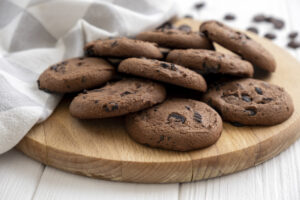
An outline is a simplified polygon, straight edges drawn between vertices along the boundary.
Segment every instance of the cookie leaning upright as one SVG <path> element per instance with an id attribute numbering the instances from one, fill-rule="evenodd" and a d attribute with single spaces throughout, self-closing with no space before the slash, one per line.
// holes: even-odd
<path id="1" fill-rule="evenodd" d="M 172 48 L 186 49 L 190 48 L 201 49 L 212 49 L 214 48 L 212 44 L 206 37 L 204 34 L 198 32 L 184 31 L 176 29 L 157 29 L 159 30 L 143 32 L 136 36 L 137 39 L 156 43 L 160 46 Z"/>
<path id="2" fill-rule="evenodd" d="M 250 62 L 243 60 L 237 56 L 233 55 L 230 55 L 214 51 L 201 49 L 188 49 L 184 50 L 174 50 L 169 53 L 166 59 L 166 61 L 174 63 L 190 68 L 195 69 L 204 74 L 227 74 L 235 76 L 246 77 L 252 77 L 254 72 L 253 66 Z"/>
<path id="3" fill-rule="evenodd" d="M 168 99 L 163 103 L 143 111 L 126 116 L 126 129 L 130 136 L 136 141 L 140 143 L 155 147 L 172 150 L 185 151 L 206 147 L 215 143 L 221 135 L 222 129 L 222 120 L 218 113 L 206 104 L 202 102 L 188 99 L 182 99 L 177 98 L 173 99 Z"/>
<path id="4" fill-rule="evenodd" d="M 163 58 L 163 54 L 160 51 L 155 43 L 153 43 L 142 41 L 127 38 L 123 37 L 123 38 L 110 39 L 98 40 L 91 42 L 86 45 L 84 49 L 87 55 L 90 56 L 99 56 L 118 57 L 122 58 L 133 57 L 140 57 L 153 58 L 158 59 Z"/>
<path id="5" fill-rule="evenodd" d="M 229 27 L 219 22 L 215 21 L 208 21 L 203 23 L 200 27 L 200 31 L 204 33 L 208 38 L 230 50 L 239 55 L 246 60 L 250 61 L 254 65 L 263 69 L 270 72 L 274 72 L 276 68 L 276 63 L 274 57 L 263 47 L 258 43 L 250 38 L 246 34 L 236 31 Z"/>
<path id="6" fill-rule="evenodd" d="M 241 79 L 216 83 L 209 87 L 208 92 L 203 96 L 203 100 L 213 107 L 218 110 L 224 121 L 237 122 L 246 125 L 273 125 L 278 124 L 288 119 L 292 114 L 294 110 L 292 99 L 288 93 L 282 88 L 273 84 L 268 83 L 264 81 L 248 78 L 244 79 Z"/>
<path id="7" fill-rule="evenodd" d="M 97 58 L 79 57 L 81 58 L 74 58 L 52 65 L 41 74 L 38 80 L 39 89 L 44 90 L 50 92 L 65 93 L 76 92 L 94 87 L 99 86 L 112 79 L 115 72 L 115 68 L 103 59 Z"/>
<path id="8" fill-rule="evenodd" d="M 114 83 L 108 84 L 102 88 L 96 89 L 89 91 L 85 91 L 73 99 L 70 106 L 70 113 L 75 117 L 82 119 L 88 119 L 103 118 L 119 116 L 127 114 L 132 112 L 136 112 L 141 110 L 152 106 L 163 101 L 166 97 L 166 93 L 165 88 L 161 85 L 148 80 L 134 79 L 124 79 Z"/>
<path id="9" fill-rule="evenodd" d="M 193 71 L 176 64 L 155 60 L 150 59 L 134 58 L 129 58 L 122 61 L 119 66 L 118 69 L 119 72 L 130 74 L 151 79 L 168 83 L 183 87 L 205 92 L 207 88 L 206 82 L 204 78 L 199 74 Z"/>

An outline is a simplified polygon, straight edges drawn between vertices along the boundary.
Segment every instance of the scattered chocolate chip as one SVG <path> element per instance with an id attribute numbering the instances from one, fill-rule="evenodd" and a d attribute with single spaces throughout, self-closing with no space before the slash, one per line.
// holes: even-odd
<path id="1" fill-rule="evenodd" d="M 103 109 L 107 112 L 109 112 L 113 111 L 118 110 L 118 104 L 114 102 L 110 102 L 109 104 L 103 105 Z"/>
<path id="2" fill-rule="evenodd" d="M 272 33 L 266 33 L 264 36 L 264 37 L 269 39 L 272 40 L 276 38 L 276 35 Z"/>
<path id="3" fill-rule="evenodd" d="M 251 102 L 252 100 L 250 96 L 246 94 L 242 94 L 242 100 L 246 102 Z"/>
<path id="4" fill-rule="evenodd" d="M 191 30 L 192 30 L 190 26 L 186 24 L 184 24 L 180 26 L 179 25 L 178 29 L 185 32 L 191 32 Z"/>
<path id="5" fill-rule="evenodd" d="M 165 63 L 160 63 L 160 66 L 164 68 L 169 68 L 169 65 Z"/>
<path id="6" fill-rule="evenodd" d="M 189 106 L 185 106 L 185 108 L 190 111 L 191 111 L 191 108 Z"/>
<path id="7" fill-rule="evenodd" d="M 64 61 L 60 64 L 65 65 L 69 62 L 65 61 Z"/>
<path id="8" fill-rule="evenodd" d="M 173 118 L 174 120 L 174 122 L 181 122 L 182 124 L 185 123 L 186 119 L 184 116 L 178 113 L 172 112 L 173 113 L 169 114 L 168 119 L 167 119 L 169 123 L 170 123 Z"/>
<path id="9" fill-rule="evenodd" d="M 204 73 L 218 73 L 221 67 L 221 65 L 219 64 L 216 66 L 207 66 L 206 62 L 203 62 L 202 66 L 203 68 Z"/>
<path id="10" fill-rule="evenodd" d="M 258 34 L 258 29 L 254 27 L 250 27 L 246 29 L 248 30 L 246 31 L 248 31 Z"/>
<path id="11" fill-rule="evenodd" d="M 193 118 L 196 122 L 201 123 L 202 123 L 202 117 L 198 112 L 194 112 L 194 114 Z"/>
<path id="12" fill-rule="evenodd" d="M 274 17 L 270 16 L 269 17 L 265 17 L 264 21 L 267 22 L 271 22 L 271 23 L 276 19 Z"/>
<path id="13" fill-rule="evenodd" d="M 255 87 L 255 90 L 257 94 L 262 95 L 263 93 L 261 89 L 262 88 Z"/>
<path id="14" fill-rule="evenodd" d="M 292 40 L 293 41 L 288 42 L 287 46 L 291 48 L 296 49 L 300 47 L 300 42 Z"/>
<path id="15" fill-rule="evenodd" d="M 224 20 L 229 20 L 227 21 L 235 20 L 236 19 L 235 15 L 231 14 L 227 14 L 224 16 Z"/>
<path id="16" fill-rule="evenodd" d="M 122 97 L 127 95 L 132 94 L 131 92 L 127 91 L 124 92 L 119 95 Z"/>
<path id="17" fill-rule="evenodd" d="M 172 29 L 173 28 L 173 24 L 170 22 L 168 21 L 164 23 L 160 26 L 156 28 L 158 29 L 156 30 L 161 29 L 163 31 L 165 29 Z"/>
<path id="18" fill-rule="evenodd" d="M 201 2 L 197 3 L 194 5 L 195 9 L 200 9 L 204 7 L 205 6 L 205 2 Z"/>
<path id="19" fill-rule="evenodd" d="M 185 15 L 184 18 L 188 18 L 193 19 L 193 16 L 191 15 Z"/>
<path id="20" fill-rule="evenodd" d="M 257 112 L 256 109 L 252 108 L 249 108 L 245 109 L 245 112 L 247 112 L 249 116 L 253 116 L 256 115 Z"/>
<path id="21" fill-rule="evenodd" d="M 100 101 L 97 100 L 95 100 L 94 103 L 96 104 Z"/>
<path id="22" fill-rule="evenodd" d="M 81 60 L 84 60 L 86 58 L 83 57 L 81 57 L 77 59 Z"/>
<path id="23" fill-rule="evenodd" d="M 87 81 L 85 80 L 87 80 L 85 76 L 82 76 L 81 81 L 83 83 Z"/>
<path id="24" fill-rule="evenodd" d="M 263 101 L 268 102 L 272 101 L 274 99 L 272 98 L 263 98 Z"/>
<path id="25" fill-rule="evenodd" d="M 177 69 L 175 66 L 175 64 L 171 63 L 171 70 L 176 71 Z"/>
<path id="26" fill-rule="evenodd" d="M 85 51 L 86 54 L 92 56 L 96 55 L 95 54 L 94 49 L 94 45 L 91 45 L 87 47 Z"/>
<path id="27" fill-rule="evenodd" d="M 266 18 L 265 15 L 261 14 L 257 14 L 259 15 L 255 15 L 253 19 L 254 22 L 261 22 L 265 21 Z"/>
<path id="28" fill-rule="evenodd" d="M 161 134 L 160 139 L 158 142 L 159 143 L 163 141 L 165 137 L 166 136 L 162 135 Z"/>
<path id="29" fill-rule="evenodd" d="M 86 99 L 86 96 L 84 95 L 81 97 L 84 99 Z"/>
<path id="30" fill-rule="evenodd" d="M 88 92 L 85 88 L 82 93 L 85 94 L 89 93 Z"/>
<path id="31" fill-rule="evenodd" d="M 118 43 L 116 39 L 111 45 L 111 47 L 114 47 L 118 45 Z"/>
<path id="32" fill-rule="evenodd" d="M 291 39 L 295 39 L 298 35 L 298 32 L 294 31 L 290 33 L 289 33 L 288 37 Z"/>
<path id="33" fill-rule="evenodd" d="M 279 19 L 274 19 L 272 22 L 274 26 L 275 29 L 282 29 L 284 26 L 284 21 Z"/>
<path id="34" fill-rule="evenodd" d="M 231 122 L 232 125 L 238 127 L 243 127 L 246 126 L 237 122 Z"/>
<path id="35" fill-rule="evenodd" d="M 80 62 L 79 62 L 78 61 L 77 66 L 80 66 L 84 63 Z"/>

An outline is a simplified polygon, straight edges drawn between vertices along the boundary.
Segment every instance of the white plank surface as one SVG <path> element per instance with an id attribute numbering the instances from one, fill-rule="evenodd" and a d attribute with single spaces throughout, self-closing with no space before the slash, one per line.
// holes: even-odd
<path id="1" fill-rule="evenodd" d="M 39 181 L 44 169 L 43 165 L 25 156 L 21 153 L 15 150 L 12 150 L 0 156 L 0 199 L 7 200 L 12 200 L 17 199 L 28 200 L 32 199 L 35 191 L 39 183 Z"/>
<path id="2" fill-rule="evenodd" d="M 252 199 L 277 200 L 281 199 L 296 200 L 300 199 L 300 141 L 298 141 L 287 150 L 271 160 L 253 168 L 241 172 L 226 176 L 192 183 L 176 184 L 164 184 L 156 185 L 121 183 L 98 180 L 71 174 L 48 167 L 44 169 L 42 165 L 13 150 L 5 154 L 0 156 L 0 199 L 93 199 L 186 199 L 222 199 L 226 200 L 243 199 Z M 286 46 L 288 33 L 293 30 L 300 31 L 300 0 L 251 0 L 246 1 L 232 0 L 212 0 L 206 1 L 206 6 L 203 10 L 197 11 L 192 9 L 193 5 L 198 0 L 180 1 L 181 16 L 188 13 L 192 13 L 195 18 L 200 20 L 213 19 L 222 20 L 224 15 L 228 13 L 234 13 L 238 18 L 234 21 L 225 23 L 240 29 L 245 29 L 249 26 L 255 25 L 259 30 L 261 36 L 267 32 L 274 32 L 278 37 L 274 42 L 285 49 Z M 262 13 L 276 16 L 282 18 L 287 23 L 283 30 L 273 30 L 270 24 L 255 24 L 251 21 L 254 14 Z M 286 49 L 293 55 L 299 58 L 300 54 L 300 49 L 296 50 Z"/>
<path id="3" fill-rule="evenodd" d="M 108 200 L 117 200 L 121 199 L 140 200 L 138 199 L 149 200 L 154 199 L 158 200 L 173 199 L 177 199 L 178 195 L 178 190 L 179 184 L 141 184 L 125 183 L 108 181 L 102 180 L 98 180 L 82 176 L 66 173 L 62 171 L 55 169 L 51 167 L 46 167 L 42 177 L 36 193 L 34 199 L 38 200 L 41 199 L 45 200 L 60 199 L 70 199 L 74 200 L 81 199 L 87 199 L 91 200 L 95 199 Z"/>

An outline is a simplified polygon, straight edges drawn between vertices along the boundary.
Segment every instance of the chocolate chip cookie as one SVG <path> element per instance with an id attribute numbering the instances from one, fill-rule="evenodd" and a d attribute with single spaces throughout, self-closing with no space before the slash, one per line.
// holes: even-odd
<path id="1" fill-rule="evenodd" d="M 193 71 L 176 64 L 155 60 L 150 59 L 132 58 L 128 58 L 130 59 L 123 60 L 118 67 L 118 71 L 120 72 L 134 75 L 147 78 L 156 80 L 172 84 L 200 91 L 205 92 L 207 88 L 206 82 L 202 76 Z"/>
<path id="2" fill-rule="evenodd" d="M 186 31 L 175 29 L 159 29 L 159 30 L 143 32 L 136 36 L 137 39 L 156 43 L 160 46 L 172 48 L 186 49 L 190 48 L 201 49 L 213 49 L 213 47 L 212 43 L 208 40 L 204 34 L 197 32 Z"/>
<path id="3" fill-rule="evenodd" d="M 85 91 L 73 99 L 70 106 L 70 112 L 72 116 L 82 119 L 86 119 L 105 118 L 119 116 L 138 111 L 152 106 L 163 101 L 166 97 L 166 93 L 165 88 L 161 85 L 148 80 L 132 79 L 123 79 L 123 80 L 107 85 L 99 89 L 95 89 L 90 91 Z"/>
<path id="4" fill-rule="evenodd" d="M 253 40 L 245 34 L 238 31 L 236 31 L 229 27 L 219 22 L 215 21 L 207 21 L 200 26 L 200 31 L 204 33 L 208 38 L 215 42 L 216 42 L 239 55 L 244 59 L 249 61 L 254 65 L 263 69 L 270 72 L 274 72 L 276 67 L 276 62 L 272 55 L 263 47 L 258 43 Z"/>
<path id="5" fill-rule="evenodd" d="M 213 107 L 218 110 L 224 121 L 235 122 L 245 125 L 273 125 L 278 124 L 288 119 L 292 114 L 294 109 L 292 100 L 290 96 L 283 88 L 263 81 L 249 78 L 242 79 L 217 83 L 211 86 L 206 94 L 204 94 L 203 100 Z"/>
<path id="6" fill-rule="evenodd" d="M 153 58 L 158 59 L 163 58 L 163 54 L 160 51 L 157 46 L 157 44 L 148 42 L 131 39 L 123 37 L 124 38 L 122 38 L 99 40 L 94 41 L 87 44 L 84 49 L 87 55 L 90 56 L 99 56 L 118 57 L 122 58 L 133 57 L 140 57 Z"/>
<path id="7" fill-rule="evenodd" d="M 214 73 L 226 74 L 243 77 L 252 77 L 254 72 L 252 64 L 247 61 L 241 59 L 237 56 L 229 55 L 214 51 L 201 49 L 189 49 L 185 50 L 174 50 L 169 53 L 166 60 L 169 62 L 175 63 L 189 68 L 195 69 L 201 73 L 205 74 Z"/>
<path id="8" fill-rule="evenodd" d="M 115 72 L 115 68 L 103 59 L 97 58 L 79 57 L 81 58 L 74 58 L 55 64 L 51 66 L 40 75 L 38 82 L 39 89 L 44 90 L 49 92 L 64 93 L 78 92 L 84 89 L 92 88 L 103 84 L 112 79 Z"/>
<path id="9" fill-rule="evenodd" d="M 206 147 L 215 143 L 221 135 L 222 129 L 222 122 L 221 118 L 216 111 L 203 102 L 187 99 L 174 99 L 170 99 L 161 104 L 137 113 L 126 116 L 126 130 L 133 139 L 139 143 L 154 147 L 172 150 L 187 151 Z"/>

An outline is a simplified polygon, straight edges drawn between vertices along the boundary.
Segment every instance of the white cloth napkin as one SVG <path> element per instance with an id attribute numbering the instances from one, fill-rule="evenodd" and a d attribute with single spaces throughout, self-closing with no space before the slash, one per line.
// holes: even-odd
<path id="1" fill-rule="evenodd" d="M 79 0 L 1 0 L 0 3 L 0 154 L 5 152 L 14 147 L 35 124 L 44 120 L 52 113 L 61 98 L 61 95 L 49 94 L 42 91 L 38 90 L 36 81 L 40 73 L 50 65 L 61 60 L 72 57 L 83 55 L 83 45 L 87 42 L 100 38 L 106 38 L 112 36 L 132 36 L 144 30 L 154 28 L 170 18 L 176 13 L 176 1 L 168 0 L 101 0 L 103 1 Z"/>

